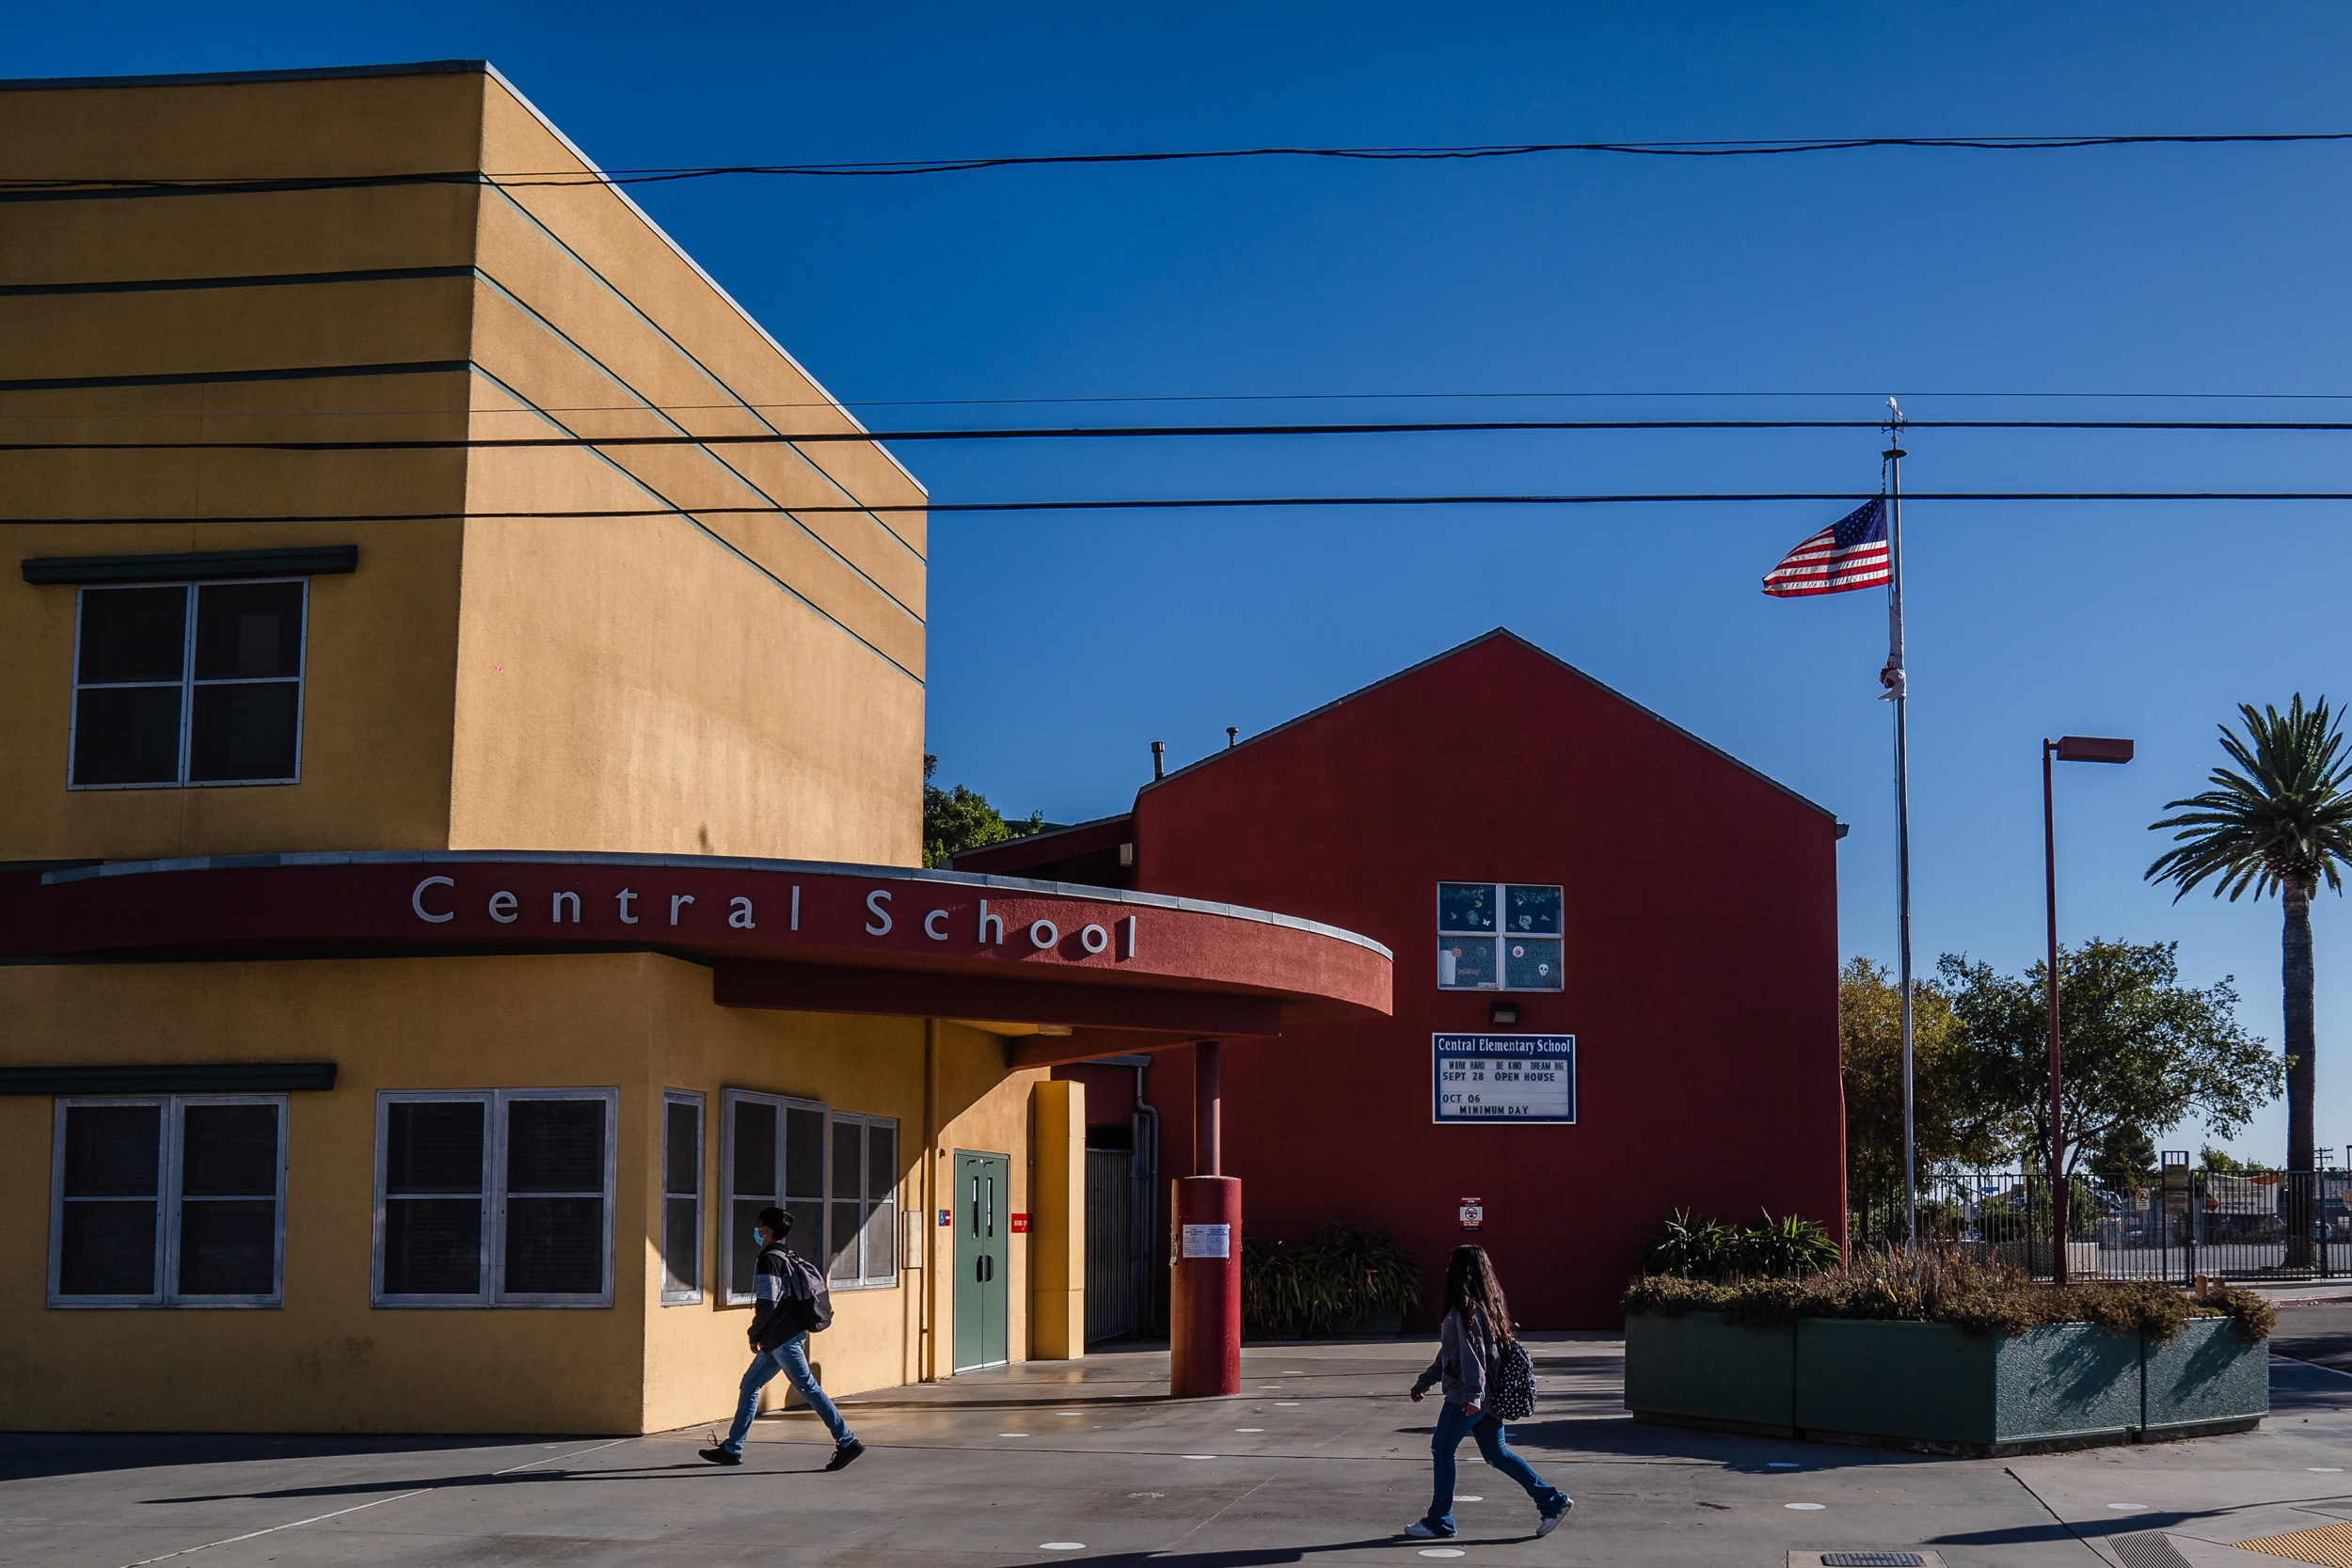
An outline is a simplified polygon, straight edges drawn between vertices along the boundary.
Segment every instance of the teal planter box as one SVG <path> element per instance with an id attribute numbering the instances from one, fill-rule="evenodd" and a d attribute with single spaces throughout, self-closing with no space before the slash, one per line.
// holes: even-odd
<path id="1" fill-rule="evenodd" d="M 2141 1336 L 2080 1324 L 2046 1325 L 2017 1335 L 1971 1337 L 1950 1324 L 1805 1318 L 1790 1327 L 1736 1327 L 1710 1311 L 1677 1318 L 1644 1312 L 1627 1320 L 1626 1403 L 1638 1419 L 1986 1455 L 2137 1441 L 2145 1437 L 2249 1429 L 2268 1411 L 2266 1346 L 2248 1345 L 2229 1320 L 2199 1320 L 2169 1342 L 2143 1344 Z"/>
<path id="2" fill-rule="evenodd" d="M 2146 1346 L 2142 1428 L 2151 1434 L 2174 1433 L 2228 1423 L 2242 1423 L 2269 1414 L 2267 1347 L 2248 1347 L 2230 1321 L 2201 1320 L 2190 1323 L 2172 1341 Z"/>
<path id="3" fill-rule="evenodd" d="M 1626 1404 L 1645 1416 L 1685 1418 L 1780 1434 L 1792 1433 L 1796 1333 L 1793 1327 L 1733 1327 L 1718 1313 L 1694 1311 L 1675 1319 L 1648 1312 L 1627 1319 Z"/>

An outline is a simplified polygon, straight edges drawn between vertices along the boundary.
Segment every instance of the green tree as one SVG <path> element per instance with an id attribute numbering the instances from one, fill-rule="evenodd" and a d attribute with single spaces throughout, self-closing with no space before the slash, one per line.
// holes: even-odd
<path id="1" fill-rule="evenodd" d="M 1899 1200 L 1902 1184 L 1902 1089 L 1899 986 L 1883 967 L 1857 955 L 1839 974 L 1840 1040 L 1851 1200 Z M 2018 1134 L 2010 1114 L 1984 1101 L 1945 992 L 1931 980 L 1914 977 L 1914 1071 L 1915 1143 L 1919 1175 L 1996 1162 Z"/>
<path id="2" fill-rule="evenodd" d="M 2280 1090 L 2280 1065 L 2263 1040 L 2246 1033 L 2235 1018 L 2237 996 L 2231 977 L 2203 990 L 2179 985 L 2175 943 L 2137 944 L 2094 939 L 2075 948 L 2060 948 L 2058 968 L 2063 1127 L 2062 1171 L 2071 1178 L 2086 1157 L 2111 1149 L 2123 1138 L 2168 1131 L 2195 1115 L 2222 1137 L 2232 1136 Z M 2007 976 L 1962 956 L 1945 955 L 1939 967 L 1956 1025 L 1965 1037 L 1968 1069 L 1987 1103 L 2008 1109 L 2020 1132 L 2019 1156 L 2029 1168 L 2046 1163 L 2049 1149 L 2046 968 L 2038 962 L 2021 975 Z"/>
<path id="3" fill-rule="evenodd" d="M 1041 812 L 1032 813 L 1028 818 L 1007 819 L 979 793 L 961 784 L 943 789 L 932 783 L 937 762 L 936 755 L 924 755 L 924 866 L 940 867 L 957 851 L 1031 834 L 1046 827 Z"/>
<path id="4" fill-rule="evenodd" d="M 2233 765 L 2214 768 L 2207 792 L 2167 803 L 2177 814 L 2152 824 L 2152 831 L 2173 830 L 2175 846 L 2150 865 L 2147 879 L 2178 883 L 2175 901 L 2209 879 L 2234 902 L 2245 892 L 2280 895 L 2283 911 L 2282 957 L 2283 1024 L 2289 1121 L 2286 1168 L 2298 1172 L 2314 1169 L 2313 1101 L 2315 1083 L 2314 975 L 2309 905 L 2321 879 L 2341 893 L 2339 867 L 2352 858 L 2352 797 L 2344 787 L 2352 764 L 2342 755 L 2343 736 L 2324 697 L 2307 711 L 2297 692 L 2286 713 L 2240 704 L 2244 738 L 2221 726 L 2222 746 Z M 2297 1247 L 2309 1248 L 2309 1226 L 2294 1226 Z"/>
<path id="5" fill-rule="evenodd" d="M 2201 1145 L 2200 1157 L 2201 1168 L 2207 1173 L 2241 1176 L 2257 1176 L 2270 1173 L 2271 1167 L 2251 1160 L 2242 1161 L 2234 1158 L 2226 1151 Z"/>

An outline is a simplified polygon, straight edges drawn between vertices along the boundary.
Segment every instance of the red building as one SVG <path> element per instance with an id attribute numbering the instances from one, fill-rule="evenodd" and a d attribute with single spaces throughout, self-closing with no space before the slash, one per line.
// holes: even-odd
<path id="1" fill-rule="evenodd" d="M 1242 1178 L 1248 1234 L 1296 1239 L 1330 1219 L 1388 1227 L 1421 1260 L 1432 1296 L 1470 1200 L 1523 1323 L 1547 1329 L 1615 1326 L 1617 1298 L 1655 1220 L 1683 1205 L 1732 1220 L 1796 1212 L 1843 1234 L 1844 1153 L 1836 1001 L 1836 820 L 1832 814 L 1506 631 L 1498 630 L 1147 784 L 1129 814 L 959 855 L 956 869 L 1108 885 L 1282 910 L 1374 937 L 1396 954 L 1393 1017 L 1303 1025 L 1276 1053 L 1237 1038 L 1220 1046 L 1225 1173 Z M 1120 1243 L 1119 1148 L 1130 1148 L 1136 1235 L 1165 1225 L 1166 1180 L 1196 1173 L 1191 1050 L 1060 1069 L 1088 1082 L 1091 1142 L 1107 1157 L 1089 1224 L 1099 1252 Z M 1164 1297 L 1164 1246 L 1135 1247 L 1136 1301 Z M 1104 1275 L 1095 1332 L 1118 1329 L 1117 1280 Z"/>

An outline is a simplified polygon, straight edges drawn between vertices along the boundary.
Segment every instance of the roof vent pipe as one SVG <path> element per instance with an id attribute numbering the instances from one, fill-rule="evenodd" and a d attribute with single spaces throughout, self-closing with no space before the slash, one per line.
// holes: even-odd
<path id="1" fill-rule="evenodd" d="M 1228 746 L 1231 750 L 1236 743 L 1238 731 L 1236 726 L 1226 726 L 1226 732 L 1229 737 Z"/>
<path id="2" fill-rule="evenodd" d="M 1151 743 L 1152 757 L 1154 782 L 1164 779 L 1165 742 L 1155 740 Z"/>

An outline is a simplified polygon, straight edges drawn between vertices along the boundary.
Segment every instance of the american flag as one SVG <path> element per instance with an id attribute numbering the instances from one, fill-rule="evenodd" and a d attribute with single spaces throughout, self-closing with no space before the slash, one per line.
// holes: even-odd
<path id="1" fill-rule="evenodd" d="M 1805 596 L 1851 591 L 1888 584 L 1891 574 L 1884 498 L 1870 500 L 1833 525 L 1804 540 L 1763 578 L 1763 593 L 1772 596 Z"/>

